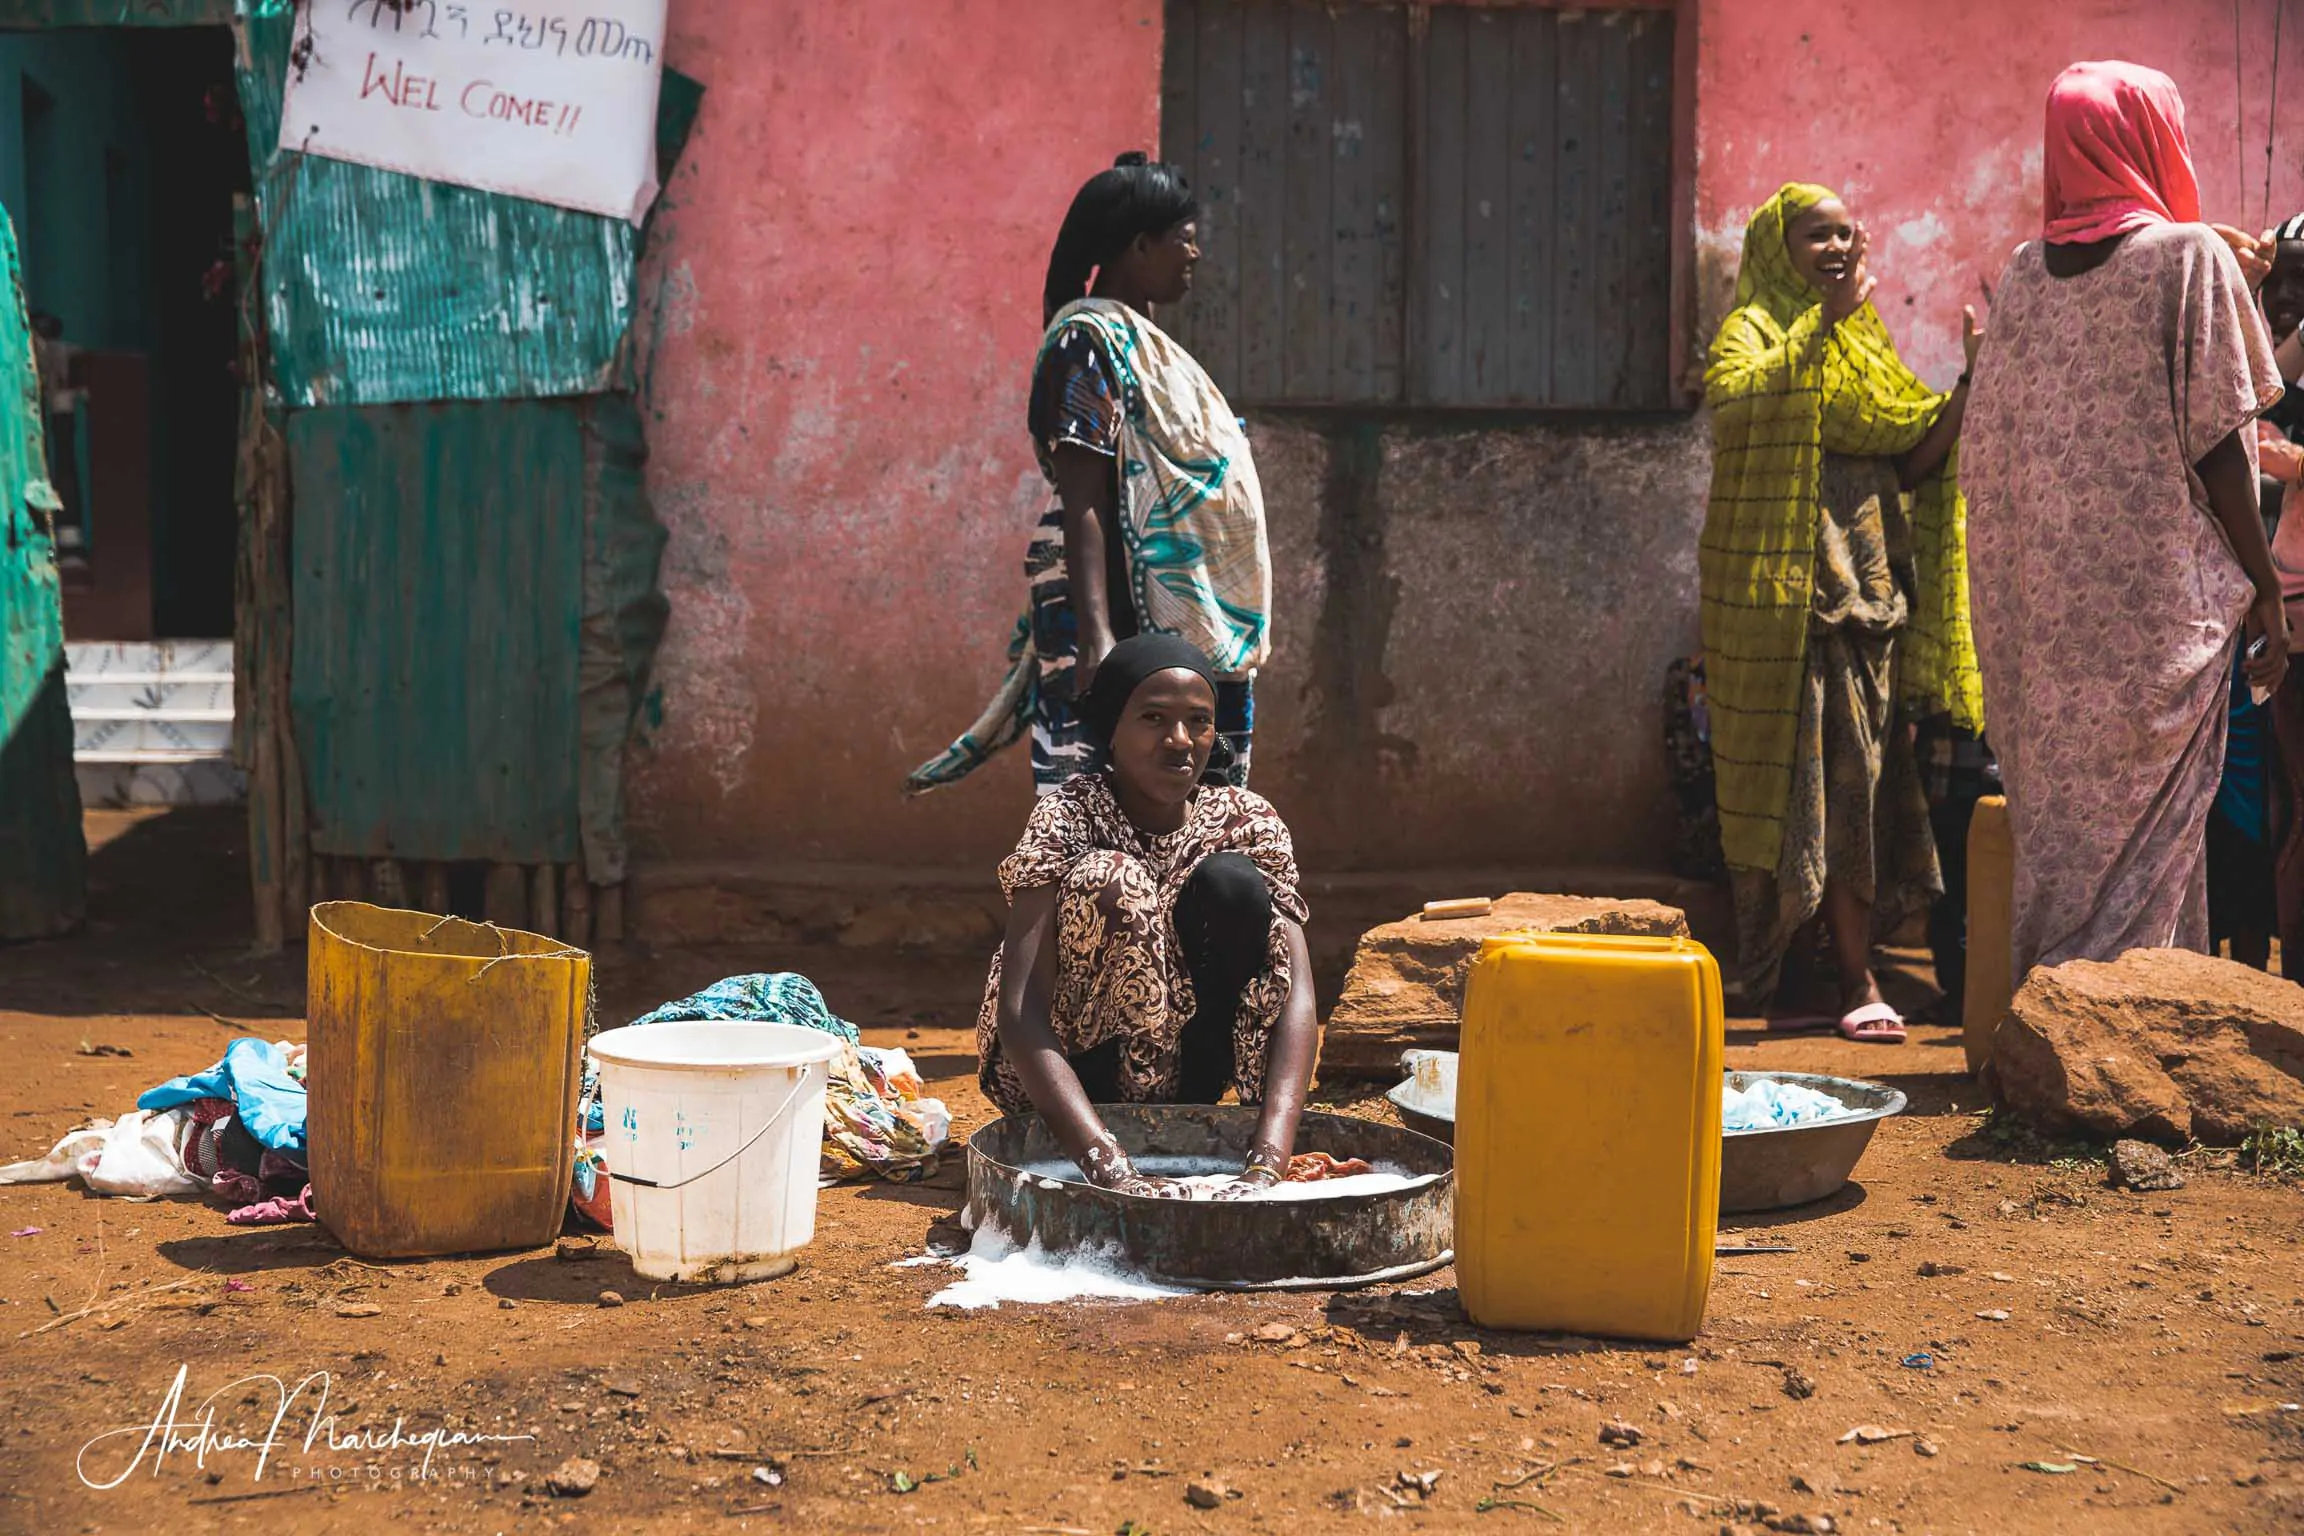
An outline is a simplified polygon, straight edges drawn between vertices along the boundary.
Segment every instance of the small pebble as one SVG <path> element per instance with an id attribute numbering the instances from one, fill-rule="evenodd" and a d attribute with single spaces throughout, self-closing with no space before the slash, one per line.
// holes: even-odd
<path id="1" fill-rule="evenodd" d="M 602 1290 L 598 1296 L 598 1304 L 603 1308 L 620 1307 L 625 1304 L 625 1298 L 619 1293 L 613 1290 Z"/>

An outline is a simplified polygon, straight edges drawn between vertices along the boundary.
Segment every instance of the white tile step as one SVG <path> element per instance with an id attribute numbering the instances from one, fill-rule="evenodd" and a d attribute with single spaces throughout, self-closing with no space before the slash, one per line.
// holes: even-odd
<path id="1" fill-rule="evenodd" d="M 229 711 L 233 708 L 234 692 L 231 679 L 168 677 L 150 681 L 110 677 L 82 680 L 67 672 L 67 697 L 74 714 L 135 712 L 187 707 Z"/>
<path id="2" fill-rule="evenodd" d="M 174 722 L 232 721 L 235 717 L 233 708 L 188 707 L 131 708 L 127 707 L 90 708 L 74 701 L 71 713 L 76 723 L 87 722 L 161 721 Z"/>
<path id="3" fill-rule="evenodd" d="M 176 767 L 229 759 L 234 711 L 233 649 L 229 641 L 160 641 L 148 642 L 84 642 L 67 644 L 66 691 L 74 724 L 76 762 L 127 770 L 142 766 Z M 140 785 L 137 794 L 152 794 L 151 785 Z M 180 788 L 181 773 L 168 781 Z M 201 781 L 212 792 L 215 780 Z"/>
<path id="4" fill-rule="evenodd" d="M 204 757 L 225 757 L 231 753 L 232 717 L 227 713 L 217 717 L 185 720 L 161 718 L 148 714 L 129 717 L 74 718 L 75 761 L 186 761 Z"/>

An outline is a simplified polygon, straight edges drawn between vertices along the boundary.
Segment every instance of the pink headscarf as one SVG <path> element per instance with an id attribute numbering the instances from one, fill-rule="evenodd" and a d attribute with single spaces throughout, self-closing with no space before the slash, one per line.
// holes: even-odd
<path id="1" fill-rule="evenodd" d="M 2047 98 L 2044 152 L 2044 237 L 2051 243 L 2089 243 L 2155 223 L 2197 223 L 2201 219 L 2197 181 L 2186 134 L 2184 105 L 2172 79 L 2157 70 L 2120 61 L 2075 63 L 2056 79 Z"/>

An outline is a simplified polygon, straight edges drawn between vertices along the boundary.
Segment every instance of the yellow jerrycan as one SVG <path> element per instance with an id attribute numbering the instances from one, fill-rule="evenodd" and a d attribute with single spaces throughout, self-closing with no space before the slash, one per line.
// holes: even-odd
<path id="1" fill-rule="evenodd" d="M 2012 893 L 2014 850 L 2007 802 L 2003 796 L 1986 796 L 1976 803 L 1968 835 L 1966 963 L 1962 1009 L 1964 1053 L 1970 1073 L 1978 1073 L 1989 1058 L 1995 1029 L 2012 1001 L 2016 980 L 2012 972 Z"/>
<path id="2" fill-rule="evenodd" d="M 1712 1277 L 1719 1200 L 1723 1074 L 1723 1003 L 1717 962 L 1704 947 L 1688 939 L 1549 934 L 1504 936 L 1485 941 L 1469 976 L 1460 1044 L 1456 1132 L 1456 1267 L 1464 1312 L 1476 1326 L 1517 1330 L 1559 1330 L 1623 1338 L 1684 1342 L 1699 1330 Z"/>
<path id="3" fill-rule="evenodd" d="M 309 923 L 307 1073 L 310 1174 L 317 1217 L 352 1253 L 380 1259 L 536 1247 L 553 1242 L 570 1199 L 580 1059 L 590 985 L 590 956 L 549 937 L 351 901 L 314 906 Z"/>

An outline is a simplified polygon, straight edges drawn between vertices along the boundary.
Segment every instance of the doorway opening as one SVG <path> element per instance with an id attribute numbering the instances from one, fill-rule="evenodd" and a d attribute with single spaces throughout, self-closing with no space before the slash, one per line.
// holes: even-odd
<path id="1" fill-rule="evenodd" d="M 56 529 L 78 778 L 90 806 L 236 800 L 242 788 L 230 761 L 238 508 L 235 481 L 242 395 L 238 315 L 243 273 L 254 261 L 235 232 L 249 226 L 250 164 L 226 27 L 59 29 L 0 34 L 0 121 L 21 127 L 0 150 L 0 196 L 18 231 L 26 303 L 33 323 L 50 478 L 62 503 Z"/>

